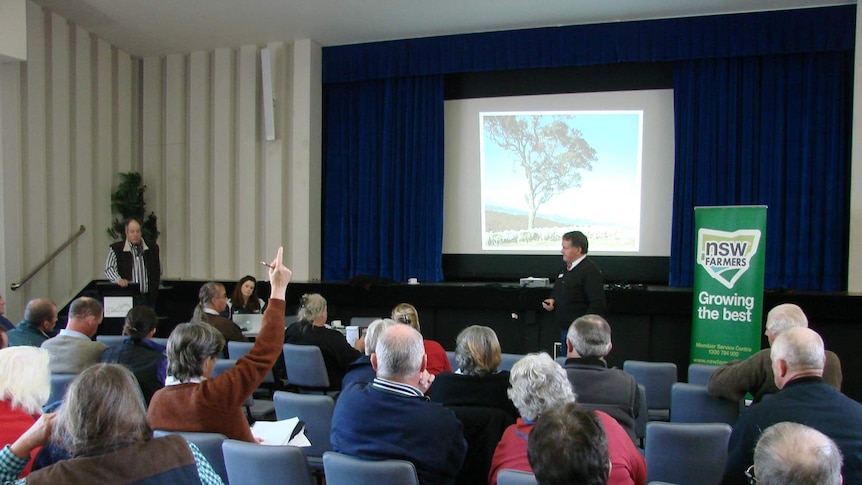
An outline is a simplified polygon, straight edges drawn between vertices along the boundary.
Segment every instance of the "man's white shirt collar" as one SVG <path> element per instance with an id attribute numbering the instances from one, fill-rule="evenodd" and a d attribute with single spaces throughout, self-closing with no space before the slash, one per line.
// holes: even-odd
<path id="1" fill-rule="evenodd" d="M 127 252 L 131 252 L 132 248 L 131 243 L 127 240 L 125 240 L 125 245 L 124 243 L 123 251 Z M 146 251 L 149 249 L 145 241 L 144 242 L 143 238 L 141 242 L 143 250 Z"/>
<path id="2" fill-rule="evenodd" d="M 570 271 L 576 267 L 581 261 L 585 259 L 586 255 L 586 253 L 579 258 L 571 263 L 570 267 L 567 268 L 568 271 Z"/>

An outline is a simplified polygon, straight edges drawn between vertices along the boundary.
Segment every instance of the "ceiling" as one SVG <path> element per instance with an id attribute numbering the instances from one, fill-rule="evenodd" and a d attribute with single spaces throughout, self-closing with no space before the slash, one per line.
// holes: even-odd
<path id="1" fill-rule="evenodd" d="M 246 45 L 306 38 L 325 46 L 440 35 L 540 27 L 785 9 L 856 3 L 854 0 L 491 0 L 33 0 L 43 6 L 132 55 L 144 57 Z"/>

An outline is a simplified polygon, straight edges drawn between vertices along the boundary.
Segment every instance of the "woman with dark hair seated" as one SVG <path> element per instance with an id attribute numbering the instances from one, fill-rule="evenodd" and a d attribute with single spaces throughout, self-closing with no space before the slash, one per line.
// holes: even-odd
<path id="1" fill-rule="evenodd" d="M 262 313 L 266 305 L 264 301 L 256 296 L 256 291 L 257 281 L 252 275 L 247 275 L 240 279 L 235 286 L 228 304 L 230 317 L 236 314 L 258 314 Z"/>
<path id="2" fill-rule="evenodd" d="M 257 339 L 248 354 L 238 360 L 235 366 L 210 380 L 216 360 L 221 356 L 225 341 L 223 336 L 208 324 L 194 322 L 178 325 L 169 337 L 167 350 L 168 364 L 166 386 L 154 395 L 148 410 L 149 423 L 155 429 L 178 431 L 211 432 L 220 433 L 232 439 L 255 442 L 242 408 L 243 403 L 259 386 L 282 352 L 284 333 L 285 294 L 292 273 L 282 263 L 282 248 L 270 268 L 271 295 Z"/>
<path id="3" fill-rule="evenodd" d="M 449 406 L 488 407 L 503 410 L 514 420 L 518 416 L 517 410 L 507 395 L 509 384 L 509 371 L 496 371 L 502 360 L 501 348 L 495 332 L 490 327 L 474 325 L 462 330 L 456 338 L 455 356 L 458 369 L 453 373 L 439 373 L 427 393 L 431 400 Z"/>
<path id="4" fill-rule="evenodd" d="M 217 485 L 223 483 L 196 446 L 177 435 L 153 439 L 136 380 L 129 370 L 118 364 L 97 364 L 87 368 L 78 375 L 69 387 L 64 404 L 56 414 L 45 414 L 26 432 L 12 444 L 0 449 L 0 482 L 20 484 L 29 483 L 108 483 L 115 484 L 148 483 L 200 483 L 206 485 Z M 53 441 L 62 442 L 72 458 L 33 472 L 27 478 L 13 482 L 26 464 L 32 450 L 47 443 L 53 437 Z"/>
<path id="5" fill-rule="evenodd" d="M 307 294 L 302 296 L 298 313 L 299 321 L 288 328 L 285 339 L 285 343 L 301 345 L 315 345 L 321 350 L 330 384 L 329 390 L 340 390 L 343 378 L 349 366 L 361 356 L 364 350 L 364 337 L 357 338 L 355 348 L 350 346 L 344 335 L 336 330 L 325 327 L 328 316 L 326 300 L 320 294 Z M 289 364 L 287 363 L 289 373 Z"/>
<path id="6" fill-rule="evenodd" d="M 120 345 L 108 348 L 102 353 L 101 362 L 123 364 L 132 371 L 137 379 L 143 393 L 145 400 L 148 406 L 154 393 L 164 386 L 166 375 L 167 360 L 165 356 L 165 347 L 151 340 L 155 334 L 158 323 L 158 316 L 152 308 L 145 306 L 135 306 L 128 312 L 122 334 L 129 337 Z"/>

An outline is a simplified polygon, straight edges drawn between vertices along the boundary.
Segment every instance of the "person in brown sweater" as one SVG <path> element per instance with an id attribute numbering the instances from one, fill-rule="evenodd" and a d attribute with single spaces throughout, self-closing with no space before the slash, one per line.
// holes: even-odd
<path id="1" fill-rule="evenodd" d="M 282 264 L 282 248 L 279 249 L 269 271 L 271 290 L 270 301 L 265 312 L 260 332 L 250 352 L 238 361 L 235 367 L 210 380 L 215 362 L 221 354 L 224 343 L 224 337 L 212 327 L 202 323 L 188 323 L 177 326 L 170 336 L 167 347 L 168 375 L 165 387 L 154 394 L 148 410 L 148 422 L 153 429 L 221 433 L 231 439 L 255 442 L 242 409 L 243 402 L 258 387 L 281 353 L 284 334 L 285 294 L 292 272 Z"/>
<path id="2" fill-rule="evenodd" d="M 231 320 L 221 315 L 227 308 L 228 299 L 226 293 L 225 287 L 219 283 L 211 281 L 203 285 L 199 291 L 199 302 L 194 311 L 191 321 L 208 323 L 218 330 L 223 336 L 226 341 L 234 341 L 247 342 L 248 340 L 243 334 L 241 329 Z"/>

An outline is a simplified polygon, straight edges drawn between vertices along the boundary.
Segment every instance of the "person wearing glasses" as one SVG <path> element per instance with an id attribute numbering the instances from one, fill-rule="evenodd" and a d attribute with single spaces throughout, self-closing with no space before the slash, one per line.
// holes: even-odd
<path id="1" fill-rule="evenodd" d="M 754 452 L 754 464 L 745 472 L 750 484 L 773 485 L 841 485 L 842 481 L 841 469 L 843 462 L 841 453 L 834 441 L 819 431 L 801 424 L 789 422 L 781 422 L 770 427 L 761 435 Z"/>
<path id="2" fill-rule="evenodd" d="M 753 451 L 762 431 L 777 423 L 784 422 L 804 423 L 831 438 L 839 447 L 844 457 L 842 473 L 847 484 L 862 484 L 862 404 L 846 396 L 825 382 L 822 376 L 826 359 L 822 338 L 809 328 L 797 327 L 783 331 L 774 341 L 771 348 L 771 361 L 776 385 L 781 391 L 743 412 L 734 427 L 728 442 L 728 455 L 722 483 L 728 485 L 747 483 L 745 472 L 754 461 Z M 815 481 L 805 483 L 821 483 Z"/>
<path id="3" fill-rule="evenodd" d="M 211 281 L 204 284 L 199 291 L 199 302 L 194 311 L 191 321 L 208 323 L 217 329 L 224 337 L 225 341 L 234 341 L 247 342 L 248 340 L 243 334 L 241 329 L 232 321 L 220 315 L 227 307 L 228 300 L 225 288 L 222 284 Z"/>

